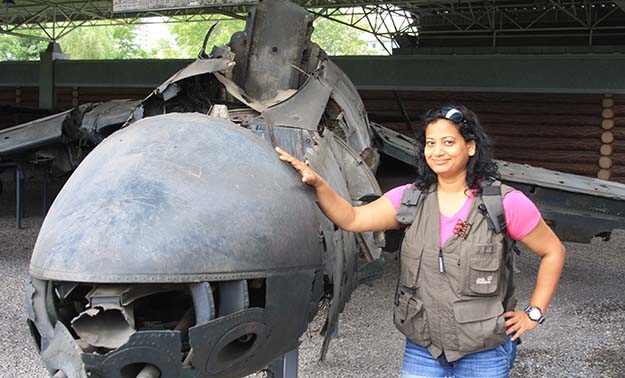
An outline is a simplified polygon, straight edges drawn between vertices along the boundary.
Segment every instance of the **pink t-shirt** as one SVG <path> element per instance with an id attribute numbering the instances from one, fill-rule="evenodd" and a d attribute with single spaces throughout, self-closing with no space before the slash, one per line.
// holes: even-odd
<path id="1" fill-rule="evenodd" d="M 532 201 L 520 191 L 515 190 L 504 195 L 503 204 L 507 227 L 507 231 L 510 237 L 515 240 L 520 240 L 532 231 L 537 225 L 541 219 L 541 215 L 539 211 Z M 460 210 L 450 217 L 440 214 L 440 244 L 441 248 L 450 236 L 451 237 L 458 220 L 466 221 L 473 198 L 472 194 L 466 201 Z M 385 196 L 390 199 L 395 209 L 399 208 L 404 191 L 409 188 L 412 184 L 407 184 L 392 189 L 385 193 Z"/>

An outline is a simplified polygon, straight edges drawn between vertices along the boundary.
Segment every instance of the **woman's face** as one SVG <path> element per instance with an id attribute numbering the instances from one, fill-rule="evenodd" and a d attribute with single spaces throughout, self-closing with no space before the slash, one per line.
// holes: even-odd
<path id="1" fill-rule="evenodd" d="M 425 132 L 425 140 L 424 153 L 427 164 L 439 177 L 446 178 L 452 178 L 458 175 L 465 174 L 468 161 L 471 156 L 475 155 L 476 149 L 475 141 L 466 142 L 459 132 L 455 123 L 446 119 L 437 119 L 427 126 Z"/>

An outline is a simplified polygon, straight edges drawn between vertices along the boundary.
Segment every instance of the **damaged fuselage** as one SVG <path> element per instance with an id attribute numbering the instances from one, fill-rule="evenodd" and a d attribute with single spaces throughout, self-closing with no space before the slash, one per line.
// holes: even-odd
<path id="1" fill-rule="evenodd" d="M 351 82 L 310 39 L 312 19 L 306 11 L 288 2 L 267 0 L 253 9 L 245 31 L 234 33 L 230 45 L 212 50 L 168 80 L 131 111 L 127 126 L 98 143 L 97 121 L 85 129 L 99 145 L 82 161 L 55 200 L 41 228 L 30 265 L 32 280 L 27 290 L 28 322 L 50 375 L 70 377 L 136 377 L 145 375 L 167 377 L 242 377 L 264 368 L 273 360 L 298 347 L 299 338 L 322 304 L 328 304 L 324 353 L 341 311 L 360 279 L 359 254 L 376 267 L 381 267 L 379 261 L 383 235 L 368 233 L 356 235 L 337 229 L 318 209 L 313 193 L 290 167 L 280 161 L 271 147 L 278 146 L 305 161 L 324 175 L 341 196 L 355 203 L 366 196 L 381 194 L 372 172 L 380 162 L 363 105 Z M 105 119 L 99 112 L 93 119 Z"/>

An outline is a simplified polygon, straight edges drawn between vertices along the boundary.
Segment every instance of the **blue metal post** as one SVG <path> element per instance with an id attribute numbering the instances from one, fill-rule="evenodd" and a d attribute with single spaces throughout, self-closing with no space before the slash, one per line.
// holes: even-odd
<path id="1" fill-rule="evenodd" d="M 20 228 L 22 227 L 23 205 L 23 178 L 24 178 L 22 169 L 20 164 L 16 164 L 15 168 L 16 190 L 16 217 L 17 227 Z"/>
<path id="2" fill-rule="evenodd" d="M 270 364 L 268 368 L 272 373 L 272 377 L 277 378 L 297 378 L 298 374 L 298 366 L 299 348 L 296 348 L 279 359 Z"/>

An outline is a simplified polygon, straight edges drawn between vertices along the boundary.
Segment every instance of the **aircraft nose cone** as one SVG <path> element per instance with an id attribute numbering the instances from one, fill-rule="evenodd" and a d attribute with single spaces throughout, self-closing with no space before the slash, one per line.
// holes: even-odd
<path id="1" fill-rule="evenodd" d="M 321 247 L 316 207 L 311 189 L 301 183 L 298 176 L 290 167 L 279 160 L 269 144 L 248 130 L 225 120 L 199 114 L 173 113 L 144 119 L 110 136 L 93 151 L 78 168 L 57 197 L 42 226 L 31 261 L 31 274 L 41 279 L 106 282 L 177 282 L 212 279 L 217 275 L 227 273 L 292 269 L 296 267 L 321 267 Z"/>

